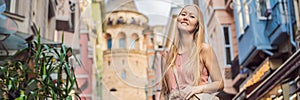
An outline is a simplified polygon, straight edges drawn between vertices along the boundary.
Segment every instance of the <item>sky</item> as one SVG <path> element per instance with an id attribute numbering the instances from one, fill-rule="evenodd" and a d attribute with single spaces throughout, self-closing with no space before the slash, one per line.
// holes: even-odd
<path id="1" fill-rule="evenodd" d="M 171 7 L 177 6 L 180 5 L 182 6 L 184 4 L 184 0 L 134 0 L 136 5 L 139 12 L 145 14 L 149 19 L 149 23 L 147 23 L 151 26 L 156 25 L 166 25 L 168 21 L 169 19 L 170 21 L 170 13 Z"/>
<path id="2" fill-rule="evenodd" d="M 149 23 L 147 23 L 151 26 L 156 25 L 166 25 L 169 18 L 169 15 L 171 7 L 171 3 L 169 1 L 171 0 L 135 0 L 135 3 L 137 8 L 139 12 L 144 14 L 148 17 L 149 21 Z"/>
<path id="3" fill-rule="evenodd" d="M 169 17 L 170 11 L 172 6 L 177 5 L 183 4 L 184 0 L 134 0 L 138 11 L 143 14 L 147 16 L 149 20 L 149 23 L 147 23 L 151 26 L 158 25 L 166 25 L 168 21 L 171 18 Z M 105 0 L 106 3 L 109 0 Z M 119 0 L 115 0 L 117 1 Z"/>

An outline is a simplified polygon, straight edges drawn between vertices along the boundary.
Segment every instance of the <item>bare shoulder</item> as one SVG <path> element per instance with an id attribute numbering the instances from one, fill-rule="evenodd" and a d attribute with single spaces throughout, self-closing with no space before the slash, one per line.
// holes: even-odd
<path id="1" fill-rule="evenodd" d="M 202 43 L 202 50 L 205 52 L 211 52 L 213 49 L 210 45 L 206 43 Z"/>

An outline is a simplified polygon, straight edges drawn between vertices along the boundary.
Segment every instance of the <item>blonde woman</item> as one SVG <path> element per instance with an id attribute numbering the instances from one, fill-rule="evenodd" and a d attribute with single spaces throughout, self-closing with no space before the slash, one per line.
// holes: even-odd
<path id="1" fill-rule="evenodd" d="M 161 94 L 160 99 L 179 100 L 183 100 L 188 99 L 195 98 L 195 94 L 208 93 L 213 93 L 223 89 L 224 85 L 217 59 L 212 47 L 205 43 L 204 42 L 204 27 L 203 16 L 199 9 L 199 7 L 195 5 L 187 5 L 182 9 L 177 18 L 177 27 L 174 38 L 173 43 L 170 49 L 165 56 L 165 63 L 163 68 L 162 85 Z M 208 77 L 211 77 L 212 82 L 208 82 Z"/>

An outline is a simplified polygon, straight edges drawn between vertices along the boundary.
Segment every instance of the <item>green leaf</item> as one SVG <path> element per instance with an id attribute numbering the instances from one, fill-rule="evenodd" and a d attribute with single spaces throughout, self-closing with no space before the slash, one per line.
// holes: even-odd
<path id="1" fill-rule="evenodd" d="M 56 50 L 58 49 L 53 49 L 53 50 L 56 54 L 59 58 L 60 53 Z"/>
<path id="2" fill-rule="evenodd" d="M 8 89 L 11 90 L 11 89 L 13 85 L 12 86 L 12 81 L 10 79 L 9 82 Z"/>
<path id="3" fill-rule="evenodd" d="M 28 84 L 29 86 L 33 84 L 32 83 L 36 82 L 34 81 L 36 80 L 32 79 L 31 80 Z"/>
<path id="4" fill-rule="evenodd" d="M 23 90 L 20 90 L 20 96 L 14 100 L 26 100 L 26 97 Z"/>
<path id="5" fill-rule="evenodd" d="M 52 51 L 51 50 L 48 45 L 43 45 L 44 47 L 47 51 L 48 52 Z"/>
<path id="6" fill-rule="evenodd" d="M 60 48 L 41 44 L 41 39 L 40 28 L 37 34 L 37 39 L 34 41 L 27 42 L 29 46 L 16 54 L 20 54 L 14 56 L 17 57 L 23 53 L 27 53 L 30 55 L 23 60 L 22 61 L 14 60 L 9 63 L 7 62 L 6 64 L 0 65 L 0 74 L 3 75 L 1 83 L 5 88 L 0 89 L 0 92 L 10 90 L 16 90 L 20 91 L 20 96 L 15 100 L 40 99 L 44 99 L 51 98 L 54 100 L 58 99 L 59 100 L 71 100 L 72 96 L 69 93 L 74 89 L 74 85 L 76 85 L 76 89 L 78 89 L 78 84 L 76 78 L 74 74 L 74 70 L 72 66 L 70 66 L 68 58 L 71 56 L 66 54 L 72 52 L 73 56 L 72 48 L 67 47 L 64 43 Z M 58 82 L 53 82 L 53 78 L 49 76 L 52 74 L 56 74 L 58 79 L 54 79 Z M 27 63 L 31 60 L 33 60 L 33 64 L 34 68 L 28 66 L 32 65 Z M 62 78 L 61 74 L 66 74 L 66 80 Z M 73 95 L 79 96 L 77 92 Z M 75 56 L 74 58 L 79 62 L 80 62 Z M 21 69 L 21 73 L 17 73 L 20 71 Z M 25 80 L 29 78 L 31 80 Z M 62 82 L 63 79 L 66 82 Z M 57 61 L 52 59 L 57 59 Z"/>
<path id="7" fill-rule="evenodd" d="M 7 70 L 7 68 L 6 67 L 2 67 L 1 65 L 0 70 L 1 68 L 1 72 L 6 72 Z"/>
<path id="8" fill-rule="evenodd" d="M 64 30 L 62 33 L 62 43 L 64 43 Z"/>
<path id="9" fill-rule="evenodd" d="M 68 100 L 72 100 L 72 96 L 70 95 L 65 99 Z"/>
<path id="10" fill-rule="evenodd" d="M 80 96 L 78 96 L 80 95 L 76 93 L 74 94 L 78 97 L 76 98 L 80 98 L 78 99 L 81 100 Z"/>
<path id="11" fill-rule="evenodd" d="M 45 75 L 42 75 L 42 79 L 45 80 L 47 76 L 48 75 L 43 74 Z"/>
<path id="12" fill-rule="evenodd" d="M 61 54 L 62 53 L 61 55 L 64 56 L 66 55 L 66 48 L 65 44 L 62 44 L 62 48 L 61 46 L 62 50 Z"/>
<path id="13" fill-rule="evenodd" d="M 23 64 L 20 62 L 18 62 L 19 69 L 20 68 L 23 72 Z"/>
<path id="14" fill-rule="evenodd" d="M 53 56 L 49 56 L 51 57 L 48 57 L 47 62 L 45 66 L 51 66 L 53 61 L 51 60 L 54 59 Z"/>

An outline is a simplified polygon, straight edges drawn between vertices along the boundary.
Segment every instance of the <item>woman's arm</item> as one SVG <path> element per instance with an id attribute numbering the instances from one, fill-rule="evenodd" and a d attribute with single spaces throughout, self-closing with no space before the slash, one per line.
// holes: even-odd
<path id="1" fill-rule="evenodd" d="M 217 59 L 217 58 L 214 52 L 212 47 L 207 44 L 204 44 L 203 49 L 203 53 L 200 53 L 203 55 L 204 63 L 206 67 L 208 70 L 210 76 L 212 80 L 212 83 L 206 84 L 207 85 L 202 85 L 203 89 L 202 92 L 213 93 L 211 92 L 216 92 L 222 90 L 223 90 L 224 86 L 224 83 L 220 69 Z"/>
<path id="2" fill-rule="evenodd" d="M 212 47 L 207 44 L 205 44 L 203 45 L 203 49 L 201 53 L 201 54 L 203 58 L 204 64 L 206 67 L 208 71 L 211 78 L 212 82 L 204 85 L 196 86 L 193 89 L 187 96 L 187 98 L 190 98 L 193 94 L 200 93 L 211 93 L 216 92 L 224 89 L 224 84 L 222 76 L 219 65 L 217 59 L 217 58 L 214 52 Z"/>

